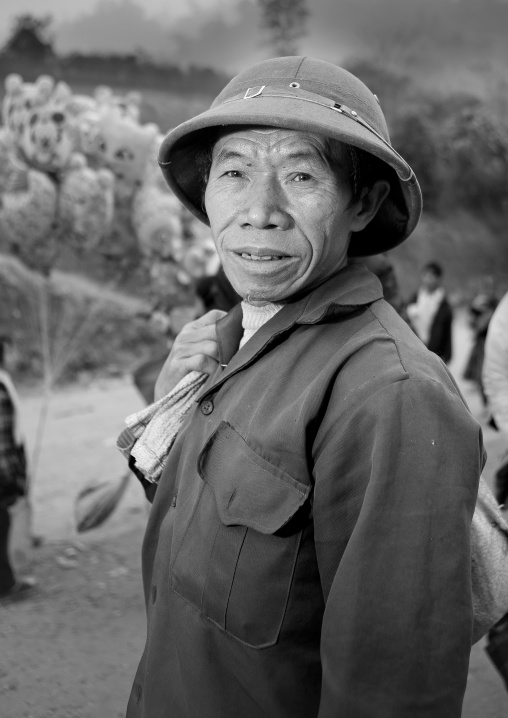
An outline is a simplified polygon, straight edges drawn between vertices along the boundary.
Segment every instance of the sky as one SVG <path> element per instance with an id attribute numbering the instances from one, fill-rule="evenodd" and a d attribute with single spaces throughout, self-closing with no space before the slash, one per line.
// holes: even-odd
<path id="1" fill-rule="evenodd" d="M 255 0 L 71 0 L 0 0 L 0 44 L 5 41 L 14 17 L 21 13 L 52 14 L 56 50 L 62 52 L 134 52 L 140 50 L 158 58 L 181 64 L 209 65 L 230 73 L 271 55 L 259 27 L 259 13 Z M 368 53 L 390 58 L 394 62 L 411 62 L 438 65 L 442 62 L 490 63 L 494 60 L 508 62 L 506 31 L 508 27 L 508 0 L 308 0 L 307 5 L 310 12 L 306 36 L 300 46 L 300 52 L 338 63 L 345 57 Z"/>

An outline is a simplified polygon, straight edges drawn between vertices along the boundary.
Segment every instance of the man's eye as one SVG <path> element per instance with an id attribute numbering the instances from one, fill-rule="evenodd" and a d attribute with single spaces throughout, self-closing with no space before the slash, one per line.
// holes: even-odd
<path id="1" fill-rule="evenodd" d="M 224 176 L 232 178 L 238 178 L 242 176 L 242 174 L 240 171 L 236 170 L 230 170 L 225 172 L 224 171 Z"/>
<path id="2" fill-rule="evenodd" d="M 294 181 L 299 182 L 305 182 L 310 180 L 311 176 L 309 174 L 305 173 L 298 173 L 293 177 Z"/>

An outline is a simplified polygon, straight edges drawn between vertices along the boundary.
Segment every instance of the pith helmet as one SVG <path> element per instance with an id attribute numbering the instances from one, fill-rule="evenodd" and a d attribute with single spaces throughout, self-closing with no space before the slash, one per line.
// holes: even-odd
<path id="1" fill-rule="evenodd" d="M 375 217 L 364 230 L 353 234 L 349 251 L 350 256 L 365 256 L 384 252 L 398 245 L 411 234 L 421 214 L 422 200 L 420 188 L 414 173 L 407 163 L 391 146 L 385 119 L 377 98 L 356 76 L 333 64 L 307 57 L 280 57 L 259 63 L 240 73 L 227 84 L 208 110 L 172 130 L 163 141 L 159 154 L 159 163 L 168 185 L 197 218 L 208 224 L 202 200 L 202 184 L 197 159 L 204 146 L 212 141 L 213 131 L 229 126 L 265 126 L 315 132 L 365 150 L 388 164 L 390 168 L 391 190 Z"/>

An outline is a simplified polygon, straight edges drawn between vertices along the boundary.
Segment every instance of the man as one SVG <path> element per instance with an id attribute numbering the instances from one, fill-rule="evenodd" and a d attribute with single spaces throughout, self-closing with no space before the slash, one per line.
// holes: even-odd
<path id="1" fill-rule="evenodd" d="M 180 429 L 159 483 L 147 491 L 154 498 L 143 548 L 143 577 L 148 618 L 147 642 L 128 704 L 127 718 L 415 718 L 459 718 L 467 677 L 472 621 L 469 533 L 483 459 L 481 430 L 468 411 L 449 373 L 382 297 L 381 283 L 362 265 L 348 266 L 348 257 L 381 253 L 397 245 L 411 233 L 420 217 L 421 195 L 414 173 L 391 146 L 379 102 L 359 80 L 338 67 L 309 58 L 287 57 L 262 62 L 233 78 L 208 111 L 172 130 L 161 146 L 160 163 L 168 184 L 197 217 L 210 224 L 225 275 L 244 300 L 226 315 L 216 309 L 186 326 L 176 339 L 156 388 L 160 397 L 194 369 L 209 375 L 208 380 Z"/>
<path id="2" fill-rule="evenodd" d="M 9 508 L 26 492 L 26 465 L 23 441 L 20 424 L 17 395 L 8 372 L 11 368 L 14 360 L 14 354 L 10 340 L 6 337 L 0 337 L 0 605 L 23 598 L 28 595 L 35 583 L 32 577 L 16 578 L 9 559 L 9 543 L 10 521 Z"/>
<path id="3" fill-rule="evenodd" d="M 483 384 L 489 408 L 497 428 L 503 435 L 506 448 L 508 444 L 508 293 L 506 293 L 499 303 L 493 314 L 488 327 L 485 343 L 485 353 L 483 365 Z M 508 690 L 508 614 L 489 634 L 487 650 L 494 664 L 500 673 Z M 508 452 L 506 452 L 495 474 L 495 495 L 499 504 L 506 510 L 508 499 Z"/>
<path id="4" fill-rule="evenodd" d="M 495 282 L 491 274 L 483 277 L 479 292 L 474 296 L 469 306 L 469 320 L 473 335 L 473 344 L 463 374 L 463 378 L 474 383 L 481 397 L 484 406 L 487 407 L 487 398 L 484 390 L 482 376 L 486 337 L 491 319 L 499 301 L 496 292 Z M 492 426 L 493 420 L 491 416 L 490 421 Z"/>
<path id="5" fill-rule="evenodd" d="M 450 362 L 452 355 L 452 325 L 453 315 L 442 284 L 443 269 L 437 262 L 430 262 L 423 268 L 421 276 L 421 285 L 417 294 L 407 308 L 407 315 L 414 330 L 430 351 L 435 352 L 446 364 Z"/>
<path id="6" fill-rule="evenodd" d="M 493 314 L 489 324 L 485 342 L 485 352 L 482 375 L 484 388 L 489 408 L 497 428 L 503 436 L 508 447 L 508 293 L 506 293 L 499 303 Z M 508 501 L 508 457 L 505 457 L 496 474 L 495 494 L 499 504 L 505 505 Z"/>

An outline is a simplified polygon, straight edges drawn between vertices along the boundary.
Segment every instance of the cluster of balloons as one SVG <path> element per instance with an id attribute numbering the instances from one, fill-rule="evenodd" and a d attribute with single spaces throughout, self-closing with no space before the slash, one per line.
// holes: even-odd
<path id="1" fill-rule="evenodd" d="M 176 295 L 198 277 L 214 273 L 219 266 L 209 231 L 185 211 L 164 182 L 157 163 L 157 154 L 163 135 L 156 124 L 140 122 L 141 95 L 135 91 L 119 96 L 106 86 L 97 87 L 92 95 L 75 94 L 67 84 L 42 74 L 34 83 L 24 82 L 20 75 L 12 74 L 6 78 L 0 133 L 0 235 L 13 247 L 22 247 L 29 252 L 52 246 L 55 237 L 86 250 L 97 248 L 108 237 L 116 218 L 122 217 L 136 237 L 141 255 L 148 264 L 153 285 Z"/>

